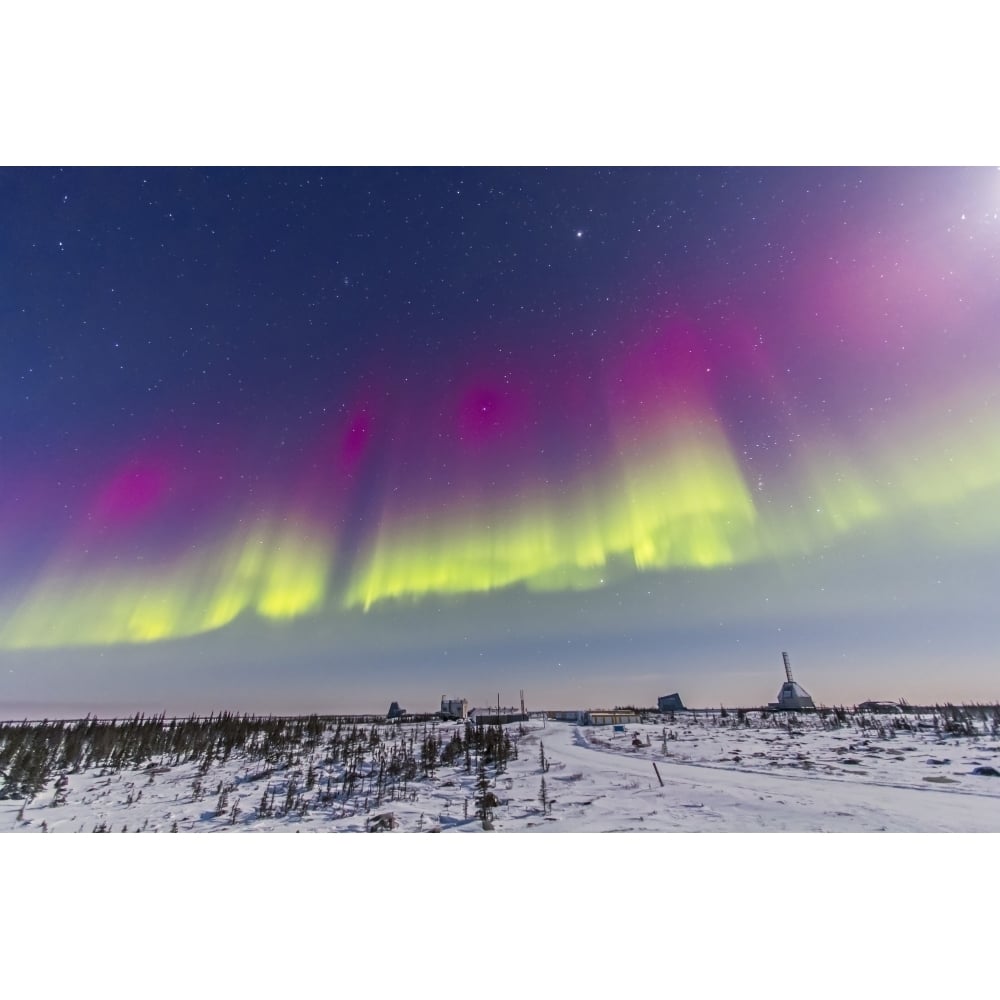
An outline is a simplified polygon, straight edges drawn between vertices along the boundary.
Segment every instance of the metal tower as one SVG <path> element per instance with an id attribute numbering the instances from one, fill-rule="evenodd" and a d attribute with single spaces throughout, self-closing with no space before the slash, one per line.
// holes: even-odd
<path id="1" fill-rule="evenodd" d="M 788 683 L 794 683 L 790 663 L 788 652 L 783 651 L 782 656 L 787 679 Z"/>

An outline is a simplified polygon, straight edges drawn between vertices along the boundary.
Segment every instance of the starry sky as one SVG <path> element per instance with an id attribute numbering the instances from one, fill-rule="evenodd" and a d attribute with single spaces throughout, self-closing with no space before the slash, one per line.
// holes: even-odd
<path id="1" fill-rule="evenodd" d="M 395 698 L 411 711 L 434 710 L 441 694 L 512 705 L 523 687 L 530 708 L 646 704 L 673 690 L 695 705 L 758 705 L 774 699 L 783 677 L 780 651 L 789 650 L 797 681 L 826 705 L 875 698 L 996 701 L 1000 579 L 1000 173 L 991 168 L 33 169 L 0 170 L 0 716 L 139 711 L 381 711 Z"/>

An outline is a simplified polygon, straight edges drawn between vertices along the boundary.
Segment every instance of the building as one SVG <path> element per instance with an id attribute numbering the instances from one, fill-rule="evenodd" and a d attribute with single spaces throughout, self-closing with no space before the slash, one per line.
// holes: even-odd
<path id="1" fill-rule="evenodd" d="M 468 702 L 466 699 L 450 699 L 442 694 L 441 701 L 440 715 L 443 719 L 454 720 L 465 720 L 469 715 Z"/>
<path id="2" fill-rule="evenodd" d="M 891 701 L 865 701 L 857 706 L 858 711 L 879 714 L 903 714 L 903 709 L 899 704 Z"/>
<path id="3" fill-rule="evenodd" d="M 387 714 L 387 719 L 392 720 L 401 718 L 407 714 L 406 710 L 399 706 L 398 702 L 392 701 Z"/>
<path id="4" fill-rule="evenodd" d="M 583 721 L 585 725 L 595 726 L 616 725 L 632 725 L 641 723 L 641 717 L 636 713 L 630 711 L 614 710 L 588 710 L 584 715 Z"/>
<path id="5" fill-rule="evenodd" d="M 678 692 L 671 694 L 658 697 L 657 701 L 658 711 L 662 713 L 677 711 L 685 711 L 685 707 Z"/>
<path id="6" fill-rule="evenodd" d="M 769 705 L 770 709 L 780 711 L 804 711 L 815 710 L 815 705 L 810 695 L 793 679 L 790 664 L 788 653 L 782 652 L 783 659 L 786 675 L 786 681 L 780 689 L 777 702 Z"/>
<path id="7" fill-rule="evenodd" d="M 563 721 L 573 723 L 582 723 L 587 711 L 580 709 L 573 710 L 551 710 L 546 713 L 547 718 L 556 721 Z"/>
<path id="8" fill-rule="evenodd" d="M 784 683 L 779 692 L 777 702 L 771 703 L 768 707 L 774 710 L 783 711 L 792 711 L 815 710 L 815 705 L 810 695 L 795 681 Z"/>
<path id="9" fill-rule="evenodd" d="M 477 725 L 502 725 L 517 722 L 526 722 L 529 718 L 528 714 L 511 707 L 502 707 L 498 710 L 496 706 L 486 708 L 474 708 L 468 711 L 467 719 Z"/>

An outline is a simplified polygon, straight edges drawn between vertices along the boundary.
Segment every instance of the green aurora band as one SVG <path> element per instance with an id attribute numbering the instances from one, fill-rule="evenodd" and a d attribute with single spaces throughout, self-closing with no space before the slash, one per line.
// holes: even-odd
<path id="1" fill-rule="evenodd" d="M 184 637 L 224 627 L 249 609 L 265 619 L 281 621 L 319 610 L 324 604 L 333 547 L 304 523 L 277 526 L 264 524 L 233 532 L 226 542 L 215 549 L 191 552 L 151 576 L 149 569 L 71 571 L 54 572 L 34 587 L 0 631 L 0 645 L 9 648 L 41 648 L 147 642 Z"/>
<path id="2" fill-rule="evenodd" d="M 851 447 L 812 440 L 809 452 L 792 461 L 783 478 L 752 491 L 717 420 L 691 418 L 649 431 L 639 443 L 631 442 L 600 475 L 582 478 L 571 487 L 540 490 L 533 496 L 463 504 L 405 515 L 387 508 L 376 533 L 344 573 L 345 584 L 336 594 L 331 591 L 336 546 L 330 531 L 303 517 L 276 518 L 233 530 L 219 546 L 190 551 L 167 566 L 95 569 L 67 557 L 51 565 L 0 626 L 0 647 L 19 649 L 153 642 L 219 629 L 247 612 L 277 622 L 337 607 L 350 613 L 390 601 L 491 591 L 518 585 L 540 591 L 598 588 L 631 572 L 720 569 L 750 562 L 807 556 L 863 529 L 870 545 L 895 531 L 915 531 L 943 545 L 985 545 L 1000 539 L 1000 423 L 986 401 L 974 406 L 959 403 L 903 420 Z"/>
<path id="3" fill-rule="evenodd" d="M 388 527 L 378 534 L 370 550 L 363 555 L 344 600 L 344 606 L 368 608 L 385 598 L 418 597 L 431 593 L 454 594 L 488 591 L 520 583 L 538 591 L 600 587 L 619 561 L 641 570 L 730 565 L 754 557 L 756 512 L 742 476 L 719 429 L 709 424 L 669 430 L 618 463 L 615 473 L 578 484 L 565 497 L 552 491 L 494 511 L 440 516 L 434 520 L 386 518 Z"/>

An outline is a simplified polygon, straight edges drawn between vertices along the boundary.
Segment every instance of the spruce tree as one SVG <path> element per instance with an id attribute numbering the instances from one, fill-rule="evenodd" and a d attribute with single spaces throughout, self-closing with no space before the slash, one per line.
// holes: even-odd
<path id="1" fill-rule="evenodd" d="M 484 760 L 480 759 L 477 776 L 476 787 L 478 793 L 477 802 L 479 808 L 478 812 L 479 818 L 484 821 L 492 819 L 492 810 L 490 806 L 489 778 L 487 774 Z"/>

